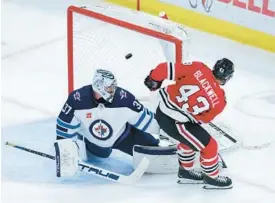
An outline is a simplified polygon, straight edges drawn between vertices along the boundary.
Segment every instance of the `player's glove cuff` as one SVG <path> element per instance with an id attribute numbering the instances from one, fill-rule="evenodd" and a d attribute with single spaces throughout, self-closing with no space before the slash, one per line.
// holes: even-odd
<path id="1" fill-rule="evenodd" d="M 163 81 L 157 81 L 153 80 L 150 76 L 147 76 L 144 81 L 145 86 L 147 86 L 149 90 L 154 91 L 160 88 L 162 84 Z"/>

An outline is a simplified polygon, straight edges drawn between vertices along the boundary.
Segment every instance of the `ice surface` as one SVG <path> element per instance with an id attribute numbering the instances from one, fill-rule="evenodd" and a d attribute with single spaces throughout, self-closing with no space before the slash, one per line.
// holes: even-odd
<path id="1" fill-rule="evenodd" d="M 1 98 L 2 138 L 2 203 L 37 203 L 112 202 L 154 202 L 216 203 L 239 203 L 270 203 L 275 202 L 275 161 L 274 157 L 275 151 L 274 143 L 267 148 L 253 151 L 245 150 L 240 150 L 223 155 L 229 168 L 227 173 L 232 176 L 234 183 L 234 189 L 226 191 L 204 191 L 197 185 L 176 185 L 176 174 L 164 175 L 146 175 L 134 186 L 124 186 L 83 174 L 71 179 L 56 179 L 53 161 L 33 155 L 5 146 L 5 142 L 8 141 L 48 153 L 53 153 L 52 144 L 55 137 L 55 118 L 67 96 L 66 47 L 66 7 L 72 3 L 80 3 L 84 1 L 64 1 L 7 0 L 2 2 L 2 70 L 1 78 L 2 92 Z M 275 140 L 274 126 L 275 122 L 275 54 L 267 52 L 212 35 L 189 29 L 192 38 L 190 53 L 193 59 L 201 60 L 212 66 L 216 60 L 222 57 L 227 57 L 235 61 L 236 74 L 226 88 L 228 103 L 226 111 L 216 120 L 229 126 L 234 134 L 248 145 L 255 145 Z M 116 151 L 109 159 L 96 159 L 93 161 L 103 167 L 127 174 L 132 171 L 131 158 Z M 136 93 L 142 95 L 144 91 Z"/>

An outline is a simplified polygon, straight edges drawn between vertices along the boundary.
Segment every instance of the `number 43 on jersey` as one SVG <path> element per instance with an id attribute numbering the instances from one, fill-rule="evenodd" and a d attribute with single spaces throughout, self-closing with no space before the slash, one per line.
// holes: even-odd
<path id="1" fill-rule="evenodd" d="M 180 102 L 184 102 L 184 103 L 181 108 L 183 111 L 191 113 L 193 115 L 197 115 L 204 112 L 205 111 L 209 110 L 210 106 L 210 105 L 206 98 L 202 96 L 197 96 L 195 99 L 196 103 L 194 105 L 190 106 L 189 105 L 191 104 L 188 104 L 189 98 L 190 97 L 200 90 L 200 88 L 196 85 L 182 85 L 179 90 L 181 94 L 180 96 L 176 96 L 177 101 Z M 192 111 L 187 110 L 191 107 Z"/>

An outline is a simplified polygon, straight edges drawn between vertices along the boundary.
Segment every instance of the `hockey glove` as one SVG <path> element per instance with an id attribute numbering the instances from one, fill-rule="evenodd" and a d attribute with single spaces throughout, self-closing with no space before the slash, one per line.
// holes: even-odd
<path id="1" fill-rule="evenodd" d="M 153 80 L 150 76 L 147 76 L 144 81 L 145 86 L 147 86 L 150 91 L 154 91 L 160 88 L 162 84 L 163 81 L 157 81 Z"/>

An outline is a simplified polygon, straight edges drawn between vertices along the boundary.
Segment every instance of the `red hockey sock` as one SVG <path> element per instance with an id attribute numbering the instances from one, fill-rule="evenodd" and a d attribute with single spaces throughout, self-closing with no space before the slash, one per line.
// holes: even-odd
<path id="1" fill-rule="evenodd" d="M 200 161 L 203 172 L 207 175 L 213 178 L 217 177 L 219 174 L 218 156 L 217 151 L 218 151 L 218 147 L 217 143 L 215 139 L 211 138 L 210 141 L 206 147 L 201 151 L 200 156 Z"/>

